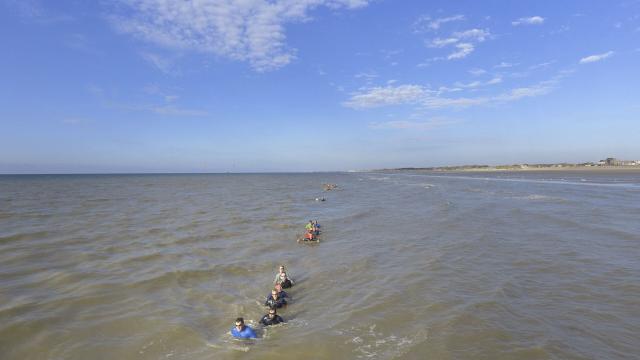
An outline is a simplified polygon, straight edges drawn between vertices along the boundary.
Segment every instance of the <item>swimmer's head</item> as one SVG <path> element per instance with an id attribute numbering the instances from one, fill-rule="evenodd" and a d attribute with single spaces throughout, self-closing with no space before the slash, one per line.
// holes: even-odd
<path id="1" fill-rule="evenodd" d="M 268 314 L 270 318 L 271 318 L 275 317 L 277 313 L 275 307 L 274 309 L 273 307 L 269 309 L 269 313 Z"/>
<path id="2" fill-rule="evenodd" d="M 242 329 L 244 325 L 244 321 L 242 317 L 238 317 L 235 321 L 235 324 L 236 328 Z"/>
<path id="3" fill-rule="evenodd" d="M 274 288 L 277 292 L 281 292 L 282 291 L 282 287 L 281 284 L 276 284 Z"/>

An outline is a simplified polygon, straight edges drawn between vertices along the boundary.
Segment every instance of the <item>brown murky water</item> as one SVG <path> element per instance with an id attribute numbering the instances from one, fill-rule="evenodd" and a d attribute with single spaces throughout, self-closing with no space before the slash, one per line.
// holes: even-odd
<path id="1" fill-rule="evenodd" d="M 7 359 L 461 359 L 640 359 L 640 173 L 554 173 L 512 174 L 319 174 L 63 176 L 0 176 L 0 358 Z M 267 310 L 262 306 L 279 263 L 285 263 L 297 284 L 290 292 L 294 301 L 280 313 L 288 324 L 262 329 L 256 322 Z M 318 219 L 323 227 L 322 241 L 318 246 L 299 245 L 294 240 L 308 219 Z M 256 327 L 261 338 L 249 341 L 232 340 L 228 332 L 236 316 L 243 316 Z M 322 192 L 324 182 L 338 183 L 338 191 Z M 327 202 L 313 201 L 323 195 Z"/>

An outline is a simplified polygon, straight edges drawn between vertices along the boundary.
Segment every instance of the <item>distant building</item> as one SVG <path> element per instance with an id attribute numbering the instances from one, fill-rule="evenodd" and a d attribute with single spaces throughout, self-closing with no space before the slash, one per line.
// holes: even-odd
<path id="1" fill-rule="evenodd" d="M 606 160 L 602 160 L 597 164 L 600 164 L 610 166 L 635 166 L 640 165 L 640 161 L 636 160 L 621 160 L 614 158 L 607 158 Z"/>

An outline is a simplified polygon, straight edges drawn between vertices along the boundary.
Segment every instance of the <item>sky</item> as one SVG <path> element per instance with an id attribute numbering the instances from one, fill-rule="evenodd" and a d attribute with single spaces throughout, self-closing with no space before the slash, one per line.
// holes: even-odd
<path id="1" fill-rule="evenodd" d="M 640 159 L 640 0 L 499 1 L 495 0 L 442 1 L 404 0 L 77 0 L 0 0 L 0 173 L 227 172 L 333 171 L 474 164 L 499 164 L 597 161 L 604 158 Z"/>

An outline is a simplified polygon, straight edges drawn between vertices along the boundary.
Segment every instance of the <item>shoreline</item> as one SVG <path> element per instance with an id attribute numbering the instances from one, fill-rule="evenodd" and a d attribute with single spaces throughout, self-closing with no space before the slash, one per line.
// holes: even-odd
<path id="1" fill-rule="evenodd" d="M 439 173 L 440 172 L 475 172 L 473 173 L 489 172 L 493 173 L 498 172 L 550 172 L 573 171 L 601 172 L 610 171 L 619 172 L 617 171 L 640 172 L 640 166 L 604 166 L 590 167 L 576 166 L 570 167 L 541 167 L 513 168 L 498 168 L 494 167 L 482 168 L 452 168 L 448 169 L 444 168 L 410 168 L 388 169 L 381 170 L 387 172 L 403 172 L 408 171 L 431 172 Z"/>

